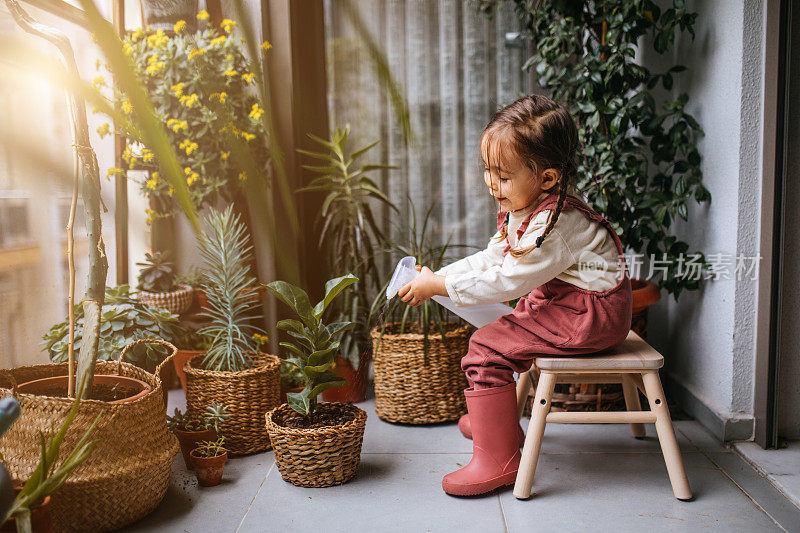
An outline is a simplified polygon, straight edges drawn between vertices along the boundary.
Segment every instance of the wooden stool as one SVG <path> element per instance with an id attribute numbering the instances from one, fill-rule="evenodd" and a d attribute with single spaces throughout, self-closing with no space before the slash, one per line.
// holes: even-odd
<path id="1" fill-rule="evenodd" d="M 514 490 L 515 498 L 526 499 L 530 496 L 546 423 L 629 423 L 633 434 L 636 438 L 645 437 L 644 423 L 655 423 L 656 429 L 675 497 L 681 500 L 688 500 L 692 497 L 658 372 L 663 365 L 663 357 L 632 330 L 625 341 L 615 349 L 605 352 L 577 356 L 537 357 L 534 364 L 540 373 Z M 550 412 L 552 396 L 556 383 L 622 383 L 627 410 L 622 412 Z M 520 375 L 517 385 L 518 413 L 520 417 L 531 386 L 530 371 Z M 637 389 L 641 390 L 648 399 L 651 411 L 641 411 Z"/>

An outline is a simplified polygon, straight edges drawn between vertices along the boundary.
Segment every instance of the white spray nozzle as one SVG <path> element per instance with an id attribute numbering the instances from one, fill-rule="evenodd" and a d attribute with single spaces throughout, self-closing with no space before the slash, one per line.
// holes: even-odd
<path id="1" fill-rule="evenodd" d="M 393 298 L 401 288 L 413 280 L 419 273 L 416 269 L 416 259 L 412 256 L 407 256 L 400 260 L 398 263 L 386 290 L 386 294 L 387 300 Z"/>

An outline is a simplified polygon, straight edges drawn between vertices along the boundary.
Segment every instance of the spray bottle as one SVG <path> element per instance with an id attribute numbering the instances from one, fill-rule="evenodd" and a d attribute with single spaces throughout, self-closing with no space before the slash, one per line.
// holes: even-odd
<path id="1" fill-rule="evenodd" d="M 466 306 L 457 307 L 449 297 L 436 295 L 432 299 L 466 321 L 477 327 L 481 327 L 493 322 L 502 316 L 513 312 L 513 308 L 502 303 Z M 407 256 L 400 260 L 397 265 L 386 291 L 387 301 L 394 297 L 400 289 L 418 276 L 420 272 L 416 270 L 416 259 L 412 256 Z"/>

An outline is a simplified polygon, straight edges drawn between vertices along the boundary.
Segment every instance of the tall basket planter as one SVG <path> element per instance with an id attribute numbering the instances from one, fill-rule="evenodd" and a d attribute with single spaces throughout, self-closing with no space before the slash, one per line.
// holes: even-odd
<path id="1" fill-rule="evenodd" d="M 436 328 L 432 327 L 428 337 L 428 352 L 426 357 L 424 336 L 413 329 L 408 333 L 399 334 L 399 323 L 386 324 L 382 337 L 379 326 L 370 331 L 373 342 L 373 361 L 376 411 L 379 417 L 387 421 L 414 424 L 428 424 L 456 420 L 467 411 L 463 390 L 469 386 L 460 364 L 461 358 L 466 354 L 472 327 L 468 325 L 445 325 L 445 343 Z"/>
<path id="2" fill-rule="evenodd" d="M 213 403 L 228 406 L 228 412 L 231 416 L 220 429 L 221 435 L 225 437 L 225 446 L 231 455 L 245 455 L 264 451 L 270 449 L 270 442 L 264 423 L 264 417 L 266 413 L 280 404 L 280 359 L 274 355 L 258 354 L 254 359 L 254 367 L 243 371 L 231 372 L 206 370 L 200 367 L 202 355 L 195 357 L 185 364 L 187 410 L 192 416 L 197 416 Z"/>
<path id="3" fill-rule="evenodd" d="M 286 403 L 272 410 L 266 416 L 266 426 L 274 448 L 276 464 L 284 480 L 298 486 L 309 487 L 327 487 L 344 483 L 354 477 L 358 469 L 367 416 L 366 412 L 351 404 L 332 402 L 318 404 L 318 412 L 328 415 L 348 415 L 352 419 L 340 425 L 315 428 L 294 428 L 285 426 L 286 419 L 295 413 Z"/>
<path id="4" fill-rule="evenodd" d="M 84 399 L 63 443 L 64 449 L 72 449 L 101 412 L 99 422 L 90 435 L 99 442 L 87 460 L 75 470 L 58 491 L 52 495 L 52 512 L 57 531 L 106 531 L 119 528 L 138 520 L 153 511 L 161 501 L 168 488 L 172 462 L 179 449 L 177 440 L 166 427 L 166 406 L 160 374 L 163 366 L 172 364 L 170 354 L 153 375 L 127 362 L 97 362 L 96 374 L 120 375 L 141 380 L 150 385 L 150 391 L 133 401 L 118 403 Z M 17 392 L 17 384 L 48 377 L 67 375 L 67 363 L 30 366 L 0 371 L 0 396 L 13 395 L 22 404 L 21 416 L 0 440 L 0 452 L 14 481 L 21 484 L 30 477 L 40 459 L 39 432 L 47 432 L 61 424 L 72 406 L 74 400 L 64 397 L 42 396 Z M 7 383 L 11 388 L 2 388 Z"/>

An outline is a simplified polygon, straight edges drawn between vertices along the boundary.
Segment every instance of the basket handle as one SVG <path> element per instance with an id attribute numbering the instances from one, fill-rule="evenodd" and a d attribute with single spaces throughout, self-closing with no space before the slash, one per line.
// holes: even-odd
<path id="1" fill-rule="evenodd" d="M 156 376 L 160 371 L 161 367 L 165 361 L 176 354 L 178 350 L 174 345 L 161 339 L 154 338 L 150 339 L 140 339 L 127 344 L 123 349 L 117 365 L 117 374 L 121 375 L 121 365 L 129 349 L 137 345 L 150 343 L 153 344 L 160 344 L 169 348 L 172 352 L 156 367 Z"/>
<path id="2" fill-rule="evenodd" d="M 7 370 L 0 370 L 0 376 L 5 377 L 7 381 L 11 384 L 11 389 L 12 395 L 16 396 L 17 392 L 17 388 L 18 384 L 15 378 L 11 372 Z"/>

